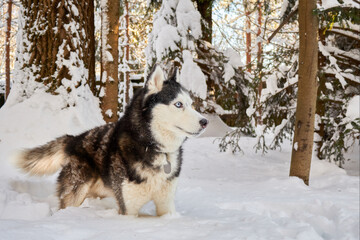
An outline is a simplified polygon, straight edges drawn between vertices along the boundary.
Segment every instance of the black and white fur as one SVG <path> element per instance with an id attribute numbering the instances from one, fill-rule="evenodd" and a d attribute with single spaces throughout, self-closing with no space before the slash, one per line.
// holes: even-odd
<path id="1" fill-rule="evenodd" d="M 45 175 L 52 174 L 61 169 L 57 184 L 57 191 L 60 202 L 60 208 L 65 208 L 69 206 L 79 206 L 88 197 L 115 197 L 119 207 L 119 214 L 137 215 L 141 207 L 152 199 L 156 205 L 157 215 L 175 214 L 174 196 L 182 162 L 182 145 L 187 137 L 199 135 L 205 128 L 208 121 L 192 108 L 192 101 L 187 91 L 178 83 L 176 73 L 166 81 L 162 69 L 158 66 L 153 69 L 144 87 L 136 93 L 131 102 L 127 107 L 124 116 L 116 123 L 111 123 L 93 129 L 76 136 L 66 135 L 39 147 L 23 151 L 18 157 L 17 162 L 18 166 L 32 175 Z"/>

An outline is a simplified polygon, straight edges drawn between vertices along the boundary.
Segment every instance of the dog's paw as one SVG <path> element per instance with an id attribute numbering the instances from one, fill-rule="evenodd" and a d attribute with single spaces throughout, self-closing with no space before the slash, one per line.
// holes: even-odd
<path id="1" fill-rule="evenodd" d="M 162 218 L 167 219 L 176 219 L 181 218 L 181 214 L 180 213 L 175 211 L 176 212 L 167 213 L 163 215 L 159 216 Z"/>

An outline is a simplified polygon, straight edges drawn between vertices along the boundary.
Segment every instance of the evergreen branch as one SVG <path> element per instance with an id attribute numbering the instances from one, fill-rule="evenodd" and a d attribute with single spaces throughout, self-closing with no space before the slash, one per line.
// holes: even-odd
<path id="1" fill-rule="evenodd" d="M 346 81 L 349 84 L 354 86 L 359 85 L 359 82 L 355 80 L 354 80 L 342 75 L 342 76 Z M 336 78 L 336 74 L 332 72 L 325 72 L 326 76 Z"/>
<path id="2" fill-rule="evenodd" d="M 360 39 L 359 35 L 356 35 L 360 33 L 358 31 L 357 34 L 355 34 L 351 32 L 353 34 L 348 33 L 345 31 L 344 31 L 341 29 L 340 28 L 338 29 L 332 28 L 334 29 L 330 29 L 327 31 L 340 35 L 350 38 L 357 41 L 360 41 Z"/>

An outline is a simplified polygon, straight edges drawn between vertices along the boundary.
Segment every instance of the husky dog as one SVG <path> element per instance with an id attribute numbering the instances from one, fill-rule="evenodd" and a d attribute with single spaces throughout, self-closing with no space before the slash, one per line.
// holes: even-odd
<path id="1" fill-rule="evenodd" d="M 141 207 L 152 199 L 156 206 L 157 215 L 171 214 L 175 213 L 174 196 L 182 162 L 182 145 L 186 138 L 199 135 L 206 128 L 208 121 L 191 107 L 192 101 L 187 91 L 178 83 L 176 73 L 165 81 L 163 72 L 159 66 L 155 66 L 142 89 L 137 92 L 128 106 L 123 117 L 116 123 L 107 124 L 93 129 L 76 136 L 66 135 L 41 146 L 21 152 L 17 160 L 18 166 L 31 175 L 48 175 L 62 169 L 58 177 L 57 190 L 61 209 L 71 206 L 80 206 L 86 197 L 114 197 L 117 201 L 120 214 L 137 215 Z"/>

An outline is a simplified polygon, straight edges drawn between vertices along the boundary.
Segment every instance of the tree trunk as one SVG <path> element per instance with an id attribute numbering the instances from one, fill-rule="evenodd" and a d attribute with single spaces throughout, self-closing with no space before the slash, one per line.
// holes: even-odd
<path id="1" fill-rule="evenodd" d="M 257 41 L 258 50 L 257 53 L 257 60 L 260 65 L 261 63 L 262 59 L 262 43 L 261 36 L 262 30 L 261 32 L 262 20 L 262 9 L 261 11 L 262 6 L 260 1 L 259 0 L 257 8 L 258 12 L 258 24 Z"/>
<path id="2" fill-rule="evenodd" d="M 201 39 L 206 41 L 210 43 L 212 43 L 212 7 L 214 0 L 196 0 L 197 4 L 197 8 L 198 10 L 201 15 L 203 21 L 201 22 L 202 32 L 202 37 Z"/>
<path id="3" fill-rule="evenodd" d="M 94 2 L 95 1 L 91 0 L 87 2 L 89 3 L 88 7 L 88 27 L 87 25 L 88 36 L 90 36 L 89 41 L 88 55 L 89 59 L 89 64 L 88 68 L 89 72 L 88 82 L 91 90 L 95 97 L 97 92 L 96 85 L 95 62 L 95 54 L 96 50 L 95 37 L 95 29 Z"/>
<path id="4" fill-rule="evenodd" d="M 258 107 L 257 105 L 258 112 L 258 116 L 256 120 L 256 125 L 258 124 L 262 124 L 262 109 L 260 105 L 261 94 L 263 86 L 262 79 L 262 44 L 261 35 L 262 15 L 261 7 L 262 7 L 260 0 L 258 3 L 257 9 L 258 11 L 258 23 L 257 42 L 257 48 L 258 46 L 257 53 L 257 61 L 258 77 L 259 81 L 258 86 L 257 101 Z"/>
<path id="5" fill-rule="evenodd" d="M 65 0 L 50 1 L 40 0 L 36 2 L 29 0 L 21 0 L 21 13 L 24 20 L 24 25 L 21 30 L 23 42 L 20 57 L 17 61 L 21 64 L 20 69 L 22 73 L 23 79 L 19 79 L 20 83 L 26 84 L 33 81 L 42 83 L 46 86 L 46 90 L 53 94 L 57 94 L 60 86 L 64 88 L 68 93 L 81 85 L 87 84 L 92 70 L 90 69 L 91 61 L 94 60 L 90 42 L 93 37 L 89 28 L 93 27 L 94 23 L 89 14 L 94 11 L 93 4 L 89 4 L 88 1 L 78 0 L 71 1 Z M 33 89 L 26 88 L 24 95 L 28 96 L 32 94 Z M 73 102 L 69 102 L 69 105 L 76 104 Z"/>
<path id="6" fill-rule="evenodd" d="M 250 12 L 248 8 L 248 3 L 244 2 L 245 3 L 244 8 L 245 8 L 246 24 L 246 61 L 247 71 L 250 72 L 251 72 L 251 27 L 250 16 Z"/>
<path id="7" fill-rule="evenodd" d="M 319 119 L 318 120 L 316 128 L 315 133 L 317 133 L 319 137 L 315 140 L 317 157 L 320 159 L 324 159 L 324 156 L 322 156 L 321 151 L 322 146 L 323 148 L 325 133 L 325 123 L 324 123 L 322 118 L 325 114 L 325 100 L 319 97 L 323 94 L 321 93 L 326 91 L 326 87 L 325 85 L 327 78 L 328 77 L 324 74 L 319 74 L 318 76 L 319 80 L 319 84 L 317 92 L 316 114 L 317 114 Z M 325 67 L 326 57 L 319 53 L 318 56 L 318 69 L 321 69 Z M 319 41 L 325 46 L 326 45 L 325 40 L 325 36 L 323 33 L 324 29 L 319 29 L 318 32 L 319 37 Z"/>
<path id="8" fill-rule="evenodd" d="M 101 5 L 102 10 L 101 17 L 102 22 L 101 31 L 102 37 L 101 42 L 102 68 L 101 81 L 102 93 L 100 93 L 102 114 L 106 122 L 116 122 L 118 118 L 118 93 L 119 91 L 118 87 L 119 83 L 118 78 L 118 58 L 119 54 L 118 47 L 119 27 L 120 1 L 114 1 L 108 0 L 102 2 Z"/>
<path id="9" fill-rule="evenodd" d="M 125 0 L 125 14 L 126 36 L 125 57 L 126 60 L 127 70 L 125 74 L 125 100 L 126 104 L 128 104 L 130 100 L 130 77 L 129 66 L 130 52 L 130 48 L 129 25 L 129 11 L 128 0 Z"/>
<path id="10" fill-rule="evenodd" d="M 8 0 L 8 13 L 6 21 L 7 21 L 6 35 L 5 42 L 5 69 L 6 81 L 5 96 L 5 100 L 7 99 L 10 92 L 10 43 L 11 29 L 12 9 L 12 4 L 13 4 L 12 0 Z"/>
<path id="11" fill-rule="evenodd" d="M 212 8 L 214 0 L 196 0 L 197 5 L 197 9 L 201 16 L 201 23 L 202 35 L 201 39 L 197 43 L 197 47 L 201 52 L 205 53 L 209 52 L 208 48 L 205 42 L 212 43 Z M 200 66 L 203 72 L 207 77 L 206 84 L 209 92 L 215 93 L 216 86 L 214 76 L 210 71 L 206 71 L 207 69 L 201 66 Z M 207 62 L 209 57 L 208 53 L 204 55 L 198 55 L 199 59 L 203 60 L 203 62 Z M 194 103 L 198 103 L 197 107 L 199 110 L 201 102 L 198 98 Z M 215 98 L 212 99 L 215 101 Z"/>
<path id="12" fill-rule="evenodd" d="M 316 7 L 316 0 L 299 0 L 299 32 L 300 36 L 299 55 L 299 68 L 298 91 L 294 137 L 290 170 L 290 176 L 296 176 L 302 179 L 308 186 L 313 145 L 314 127 L 317 91 L 317 79 L 318 45 L 318 20 L 313 11 Z"/>

